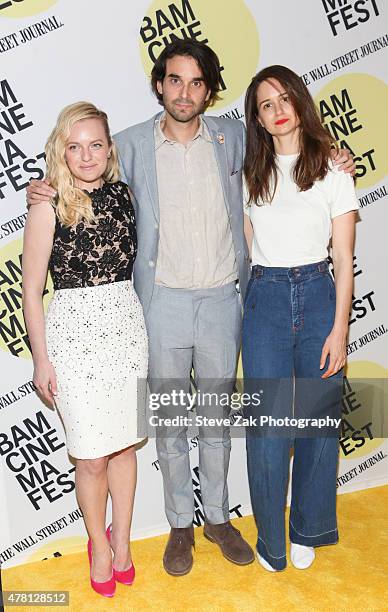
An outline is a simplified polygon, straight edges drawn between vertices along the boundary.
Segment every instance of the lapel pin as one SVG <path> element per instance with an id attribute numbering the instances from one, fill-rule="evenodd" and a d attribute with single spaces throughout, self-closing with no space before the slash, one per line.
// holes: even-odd
<path id="1" fill-rule="evenodd" d="M 217 140 L 220 145 L 223 145 L 225 141 L 224 134 L 220 133 L 217 136 Z"/>

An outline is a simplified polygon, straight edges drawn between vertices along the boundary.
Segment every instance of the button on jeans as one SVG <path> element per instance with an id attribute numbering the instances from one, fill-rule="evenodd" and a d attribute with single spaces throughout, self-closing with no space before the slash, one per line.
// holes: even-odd
<path id="1" fill-rule="evenodd" d="M 262 405 L 250 411 L 252 415 L 310 417 L 326 415 L 340 419 L 342 372 L 326 380 L 320 379 L 328 364 L 321 372 L 319 367 L 322 348 L 332 328 L 335 314 L 335 287 L 326 261 L 292 268 L 277 268 L 254 266 L 248 286 L 244 309 L 242 347 L 244 378 L 244 391 L 262 393 Z M 337 543 L 338 539 L 336 515 L 336 484 L 338 457 L 338 430 L 323 434 L 319 429 L 309 430 L 308 436 L 295 429 L 278 430 L 270 427 L 265 430 L 252 426 L 247 428 L 246 438 L 249 484 L 253 511 L 258 529 L 257 551 L 275 569 L 280 570 L 286 568 L 285 508 L 289 474 L 290 450 L 294 448 L 289 534 L 291 542 L 309 546 L 318 546 Z"/>

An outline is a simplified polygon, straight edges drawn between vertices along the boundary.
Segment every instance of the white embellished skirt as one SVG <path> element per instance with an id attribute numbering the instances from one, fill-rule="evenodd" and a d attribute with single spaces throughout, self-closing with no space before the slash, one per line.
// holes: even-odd
<path id="1" fill-rule="evenodd" d="M 115 453 L 144 439 L 145 426 L 143 420 L 146 397 L 146 381 L 148 365 L 148 341 L 141 304 L 130 280 L 94 286 L 56 290 L 46 315 L 46 335 L 49 358 L 55 369 L 58 387 L 56 404 L 65 428 L 68 454 L 79 459 L 94 459 Z"/>

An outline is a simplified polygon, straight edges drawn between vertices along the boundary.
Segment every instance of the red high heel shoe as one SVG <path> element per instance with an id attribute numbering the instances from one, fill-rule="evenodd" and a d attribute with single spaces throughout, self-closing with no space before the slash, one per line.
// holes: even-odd
<path id="1" fill-rule="evenodd" d="M 92 579 L 90 574 L 90 580 L 91 586 L 95 592 L 103 596 L 108 597 L 113 597 L 115 593 L 116 587 L 116 583 L 114 577 L 114 572 L 112 569 L 112 577 L 108 581 L 102 582 L 98 582 Z M 90 538 L 88 541 L 87 547 L 90 570 L 92 565 L 92 544 Z"/>
<path id="2" fill-rule="evenodd" d="M 131 567 L 126 570 L 116 570 L 113 566 L 113 576 L 116 581 L 121 583 L 125 585 L 132 585 L 135 579 L 135 568 L 132 562 Z M 111 533 L 112 525 L 107 526 L 106 534 L 109 542 L 111 541 Z"/>

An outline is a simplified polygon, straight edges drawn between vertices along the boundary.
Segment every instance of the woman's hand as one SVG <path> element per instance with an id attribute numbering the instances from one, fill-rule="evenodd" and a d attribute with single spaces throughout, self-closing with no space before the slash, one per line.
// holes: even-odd
<path id="1" fill-rule="evenodd" d="M 57 384 L 55 371 L 53 365 L 47 360 L 36 363 L 34 367 L 33 382 L 40 396 L 51 405 L 54 406 L 54 399 L 57 395 Z"/>
<path id="2" fill-rule="evenodd" d="M 321 377 L 323 379 L 327 378 L 337 373 L 342 368 L 343 368 L 346 362 L 346 348 L 347 330 L 333 328 L 328 337 L 327 337 L 322 350 L 320 362 L 320 370 L 324 368 L 327 359 L 329 356 L 329 364 L 327 369 Z"/>

